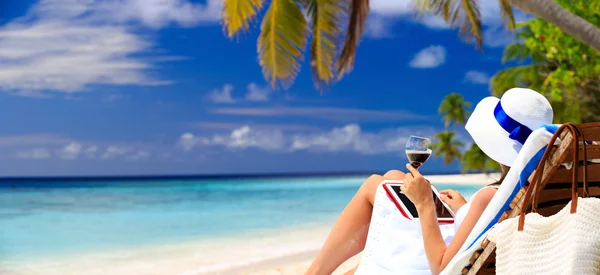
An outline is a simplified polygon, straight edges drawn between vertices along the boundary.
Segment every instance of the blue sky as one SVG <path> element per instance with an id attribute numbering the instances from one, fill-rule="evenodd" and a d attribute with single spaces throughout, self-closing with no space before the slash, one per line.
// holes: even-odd
<path id="1" fill-rule="evenodd" d="M 413 17 L 410 1 L 372 0 L 366 35 L 358 49 L 354 71 L 331 88 L 320 93 L 314 89 L 307 60 L 293 87 L 287 90 L 270 88 L 264 80 L 256 56 L 257 27 L 233 41 L 225 37 L 220 22 L 221 1 L 157 0 L 54 0 L 26 1 L 9 0 L 0 11 L 0 175 L 224 174 L 341 171 L 367 171 L 384 172 L 389 169 L 403 169 L 406 162 L 403 150 L 406 138 L 412 134 L 432 136 L 444 127 L 436 108 L 448 92 L 460 92 L 470 101 L 476 102 L 489 94 L 487 83 L 491 75 L 504 66 L 501 62 L 502 47 L 511 41 L 511 36 L 503 31 L 496 1 L 481 1 L 486 43 L 483 52 L 461 41 L 455 30 L 449 29 L 438 17 L 426 16 L 418 20 Z M 423 167 L 423 171 L 456 171 L 459 164 L 443 165 L 439 159 L 432 159 Z M 468 143 L 470 138 L 461 130 L 461 138 Z"/>

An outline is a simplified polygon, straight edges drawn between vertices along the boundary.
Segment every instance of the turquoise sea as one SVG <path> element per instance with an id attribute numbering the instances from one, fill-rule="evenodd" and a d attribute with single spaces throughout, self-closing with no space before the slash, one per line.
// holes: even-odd
<path id="1" fill-rule="evenodd" d="M 250 236 L 271 230 L 333 223 L 366 176 L 229 178 L 209 179 L 184 178 L 85 180 L 2 180 L 0 186 L 0 267 L 20 262 L 34 262 L 38 260 L 59 255 L 79 255 L 100 251 L 112 251 L 134 247 L 201 241 L 209 242 L 214 239 L 224 239 L 241 235 Z M 452 188 L 461 191 L 467 199 L 480 186 L 472 185 L 436 184 L 439 189 Z"/>

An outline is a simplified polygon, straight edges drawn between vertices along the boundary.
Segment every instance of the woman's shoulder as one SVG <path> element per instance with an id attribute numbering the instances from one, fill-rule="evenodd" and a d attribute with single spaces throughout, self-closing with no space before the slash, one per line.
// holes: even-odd
<path id="1" fill-rule="evenodd" d="M 475 204 L 485 206 L 489 203 L 497 191 L 498 190 L 498 186 L 486 186 L 478 191 L 474 194 L 471 200 L 472 204 Z"/>
<path id="2" fill-rule="evenodd" d="M 486 185 L 471 195 L 469 201 L 472 201 L 476 195 L 480 194 L 482 192 L 491 192 L 495 193 L 500 186 L 498 185 Z"/>

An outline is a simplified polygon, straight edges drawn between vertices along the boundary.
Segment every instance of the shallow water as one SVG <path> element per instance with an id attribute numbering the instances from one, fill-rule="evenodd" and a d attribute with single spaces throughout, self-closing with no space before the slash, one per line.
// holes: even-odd
<path id="1" fill-rule="evenodd" d="M 0 262 L 31 260 L 59 255 L 73 255 L 147 245 L 158 245 L 227 238 L 247 234 L 251 236 L 267 229 L 288 228 L 332 223 L 359 187 L 364 177 L 312 177 L 302 178 L 187 180 L 68 182 L 38 182 L 35 188 L 0 188 Z M 469 185 L 436 184 L 439 189 L 453 188 L 462 192 L 466 198 L 481 186 Z"/>

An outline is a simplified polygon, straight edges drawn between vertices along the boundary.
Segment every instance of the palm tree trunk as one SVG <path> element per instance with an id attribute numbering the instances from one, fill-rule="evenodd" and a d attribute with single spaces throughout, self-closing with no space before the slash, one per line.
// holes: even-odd
<path id="1" fill-rule="evenodd" d="M 560 29 L 578 40 L 600 52 L 600 29 L 591 23 L 565 9 L 559 4 L 552 0 L 509 0 L 512 5 L 525 12 L 533 15 L 559 27 Z"/>

